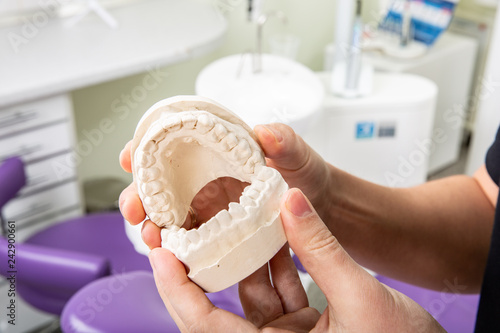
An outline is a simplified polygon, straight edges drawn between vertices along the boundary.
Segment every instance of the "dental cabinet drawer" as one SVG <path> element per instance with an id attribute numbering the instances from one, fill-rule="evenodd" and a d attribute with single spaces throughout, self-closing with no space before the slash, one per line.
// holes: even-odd
<path id="1" fill-rule="evenodd" d="M 0 140 L 0 160 L 13 156 L 18 156 L 22 158 L 25 163 L 30 163 L 47 156 L 68 151 L 71 146 L 71 129 L 67 121 L 50 126 L 26 132 L 21 135 L 10 136 Z"/>
<path id="2" fill-rule="evenodd" d="M 71 100 L 67 94 L 57 96 L 6 108 L 0 110 L 0 139 L 43 126 L 63 121 L 68 120 L 68 110 L 72 109 Z"/>

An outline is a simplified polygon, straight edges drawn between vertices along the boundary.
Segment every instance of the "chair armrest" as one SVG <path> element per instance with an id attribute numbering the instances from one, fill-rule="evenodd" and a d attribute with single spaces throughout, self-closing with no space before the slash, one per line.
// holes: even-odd
<path id="1" fill-rule="evenodd" d="M 8 257 L 0 261 L 0 274 L 8 278 L 15 270 L 16 281 L 31 286 L 42 287 L 56 287 L 60 289 L 73 290 L 78 290 L 85 285 L 103 276 L 109 275 L 109 263 L 106 258 L 90 254 L 50 248 L 38 245 L 17 243 L 15 246 L 15 263 L 9 262 Z M 3 253 L 7 253 L 8 243 L 5 238 L 0 237 L 0 247 Z M 14 264 L 14 270 L 8 264 Z"/>

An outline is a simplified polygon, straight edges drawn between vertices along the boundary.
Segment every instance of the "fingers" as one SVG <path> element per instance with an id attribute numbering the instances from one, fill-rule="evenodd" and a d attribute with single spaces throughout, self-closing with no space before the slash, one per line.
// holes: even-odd
<path id="1" fill-rule="evenodd" d="M 149 256 L 155 279 L 158 290 L 165 304 L 169 310 L 174 312 L 173 318 L 181 329 L 188 331 L 213 332 L 227 332 L 231 331 L 252 332 L 256 331 L 255 327 L 238 316 L 218 308 L 213 305 L 202 290 L 187 277 L 185 269 L 181 262 L 177 260 L 174 255 L 164 248 L 153 249 Z"/>
<path id="2" fill-rule="evenodd" d="M 150 249 L 153 249 L 157 247 L 161 247 L 161 228 L 159 227 L 151 221 L 150 220 L 146 220 L 143 225 L 141 233 L 143 241 L 147 244 Z"/>
<path id="3" fill-rule="evenodd" d="M 275 289 L 281 301 L 284 313 L 291 313 L 307 307 L 309 306 L 306 293 L 302 285 L 295 265 L 290 255 L 288 243 L 271 259 L 270 264 L 271 273 Z"/>
<path id="4" fill-rule="evenodd" d="M 261 125 L 256 126 L 254 130 L 257 136 L 267 158 L 271 160 L 274 167 L 280 169 L 294 171 L 299 169 L 306 164 L 310 156 L 310 147 L 287 125 L 276 123 L 277 124 Z"/>
<path id="5" fill-rule="evenodd" d="M 133 225 L 135 225 L 141 222 L 146 218 L 146 214 L 144 210 L 143 206 L 136 189 L 134 183 L 132 183 L 125 189 L 124 189 L 120 195 L 119 202 L 120 210 L 125 219 Z"/>
<path id="6" fill-rule="evenodd" d="M 131 165 L 131 156 L 130 152 L 132 141 L 129 141 L 125 146 L 123 150 L 120 153 L 119 159 L 121 167 L 127 172 L 131 173 L 132 172 Z"/>
<path id="7" fill-rule="evenodd" d="M 281 203 L 281 215 L 286 235 L 290 246 L 296 254 L 308 272 L 325 295 L 331 307 L 344 307 L 346 302 L 357 296 L 363 297 L 363 290 L 372 289 L 377 284 L 376 280 L 352 260 L 316 213 L 310 203 L 299 189 L 291 189 L 285 195 Z"/>
<path id="8" fill-rule="evenodd" d="M 266 264 L 260 268 L 255 272 L 243 280 L 239 284 L 239 295 L 246 319 L 256 326 L 260 327 L 270 322 L 283 315 L 283 308 L 280 299 L 276 293 L 270 281 L 268 265 Z"/>
<path id="9" fill-rule="evenodd" d="M 266 325 L 265 327 L 275 327 L 281 329 L 278 331 L 287 332 L 310 332 L 316 325 L 320 317 L 320 313 L 316 309 L 308 307 L 300 309 L 293 313 L 286 314 L 282 316 L 276 320 Z M 328 332 L 328 326 L 326 329 L 318 332 Z"/>

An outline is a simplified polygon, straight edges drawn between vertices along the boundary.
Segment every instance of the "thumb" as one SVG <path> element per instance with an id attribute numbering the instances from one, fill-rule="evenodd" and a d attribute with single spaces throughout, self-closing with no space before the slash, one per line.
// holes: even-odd
<path id="1" fill-rule="evenodd" d="M 291 189 L 284 196 L 281 203 L 281 216 L 286 235 L 290 246 L 313 279 L 325 295 L 331 307 L 341 309 L 345 307 L 344 303 L 362 290 L 372 287 L 376 280 L 353 260 L 342 247 L 338 241 L 332 234 L 318 215 L 308 200 L 299 189 Z"/>

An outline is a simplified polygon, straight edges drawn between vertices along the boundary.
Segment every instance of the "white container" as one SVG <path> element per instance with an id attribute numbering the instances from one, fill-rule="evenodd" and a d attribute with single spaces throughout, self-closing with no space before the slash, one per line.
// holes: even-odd
<path id="1" fill-rule="evenodd" d="M 437 91 L 437 87 L 432 81 L 415 75 L 404 74 L 374 73 L 374 89 L 371 95 L 356 99 L 341 99 L 330 94 L 326 96 L 320 121 L 304 137 L 327 161 L 339 168 L 366 180 L 383 185 L 394 187 L 407 187 L 417 185 L 426 181 L 430 153 L 440 144 L 431 140 Z M 330 77 L 330 73 L 325 72 L 317 74 L 327 86 Z"/>

